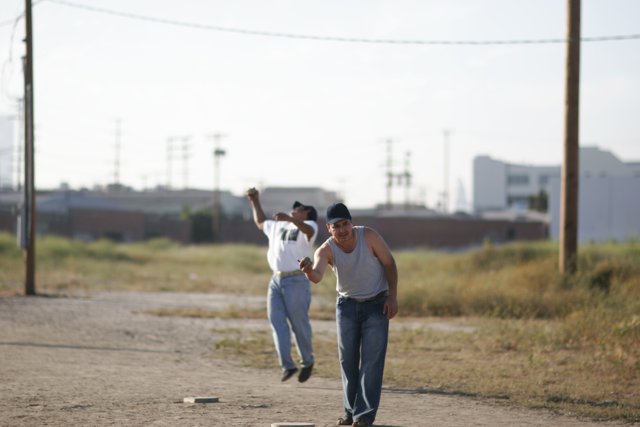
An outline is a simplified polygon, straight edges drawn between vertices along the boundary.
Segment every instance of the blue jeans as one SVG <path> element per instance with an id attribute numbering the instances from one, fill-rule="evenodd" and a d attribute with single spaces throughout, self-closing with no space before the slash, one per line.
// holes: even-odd
<path id="1" fill-rule="evenodd" d="M 312 348 L 312 333 L 308 313 L 311 301 L 311 286 L 309 281 L 303 274 L 281 278 L 273 275 L 269 284 L 267 310 L 273 334 L 273 338 L 281 366 L 283 370 L 295 368 L 296 365 L 291 357 L 291 329 L 294 335 L 301 366 L 306 367 L 315 363 Z"/>
<path id="2" fill-rule="evenodd" d="M 389 321 L 383 311 L 386 295 L 383 295 L 374 300 L 366 302 L 360 302 L 341 296 L 337 297 L 336 315 L 339 356 L 342 378 L 344 408 L 346 417 L 356 420 L 362 419 L 374 422 L 380 401 L 384 366 L 388 339 Z"/>

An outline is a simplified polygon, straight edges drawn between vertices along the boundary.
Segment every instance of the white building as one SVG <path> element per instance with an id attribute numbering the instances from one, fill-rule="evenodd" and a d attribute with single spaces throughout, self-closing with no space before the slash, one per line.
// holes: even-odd
<path id="1" fill-rule="evenodd" d="M 473 198 L 474 212 L 478 214 L 493 211 L 518 210 L 529 210 L 529 197 L 538 195 L 542 190 L 549 194 L 549 183 L 552 178 L 559 178 L 561 173 L 560 166 L 535 166 L 511 164 L 494 159 L 488 156 L 476 156 L 473 162 Z"/>
<path id="2" fill-rule="evenodd" d="M 580 167 L 578 221 L 578 238 L 580 242 L 613 240 L 620 241 L 640 238 L 640 162 L 623 162 L 610 152 L 594 147 L 581 147 L 579 154 Z M 548 196 L 548 218 L 550 225 L 550 238 L 559 238 L 561 171 L 561 166 L 537 166 L 509 164 L 486 156 L 479 156 L 474 159 L 474 211 L 480 215 L 495 211 L 529 210 L 529 197 L 537 195 L 542 189 Z"/>

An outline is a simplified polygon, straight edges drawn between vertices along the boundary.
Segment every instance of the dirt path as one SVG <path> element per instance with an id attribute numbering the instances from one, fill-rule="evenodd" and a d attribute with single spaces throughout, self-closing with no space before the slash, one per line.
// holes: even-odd
<path id="1" fill-rule="evenodd" d="M 277 371 L 244 368 L 215 354 L 212 343 L 216 338 L 215 330 L 235 326 L 250 328 L 267 328 L 266 320 L 230 321 L 214 319 L 165 318 L 142 314 L 147 309 L 182 306 L 222 307 L 230 302 L 229 296 L 217 295 L 162 293 L 100 293 L 77 297 L 22 297 L 0 298 L 0 426 L 91 426 L 114 425 L 141 426 L 267 426 L 279 422 L 306 422 L 321 426 L 332 426 L 341 413 L 341 393 L 338 379 L 313 378 L 303 385 L 293 381 L 280 384 Z M 471 399 L 384 390 L 376 426 L 615 426 L 624 424 L 594 422 L 556 415 L 548 412 L 510 409 Z M 182 399 L 188 396 L 217 396 L 221 401 L 211 404 L 185 404 Z M 233 304 L 253 303 L 262 304 L 263 298 L 248 298 L 244 302 L 233 296 Z M 313 328 L 328 328 L 328 324 L 318 322 Z"/>

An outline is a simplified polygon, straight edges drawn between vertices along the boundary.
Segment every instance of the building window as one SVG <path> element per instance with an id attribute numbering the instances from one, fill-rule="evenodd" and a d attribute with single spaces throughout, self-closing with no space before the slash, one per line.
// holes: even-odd
<path id="1" fill-rule="evenodd" d="M 507 179 L 507 184 L 510 185 L 528 185 L 529 183 L 529 176 L 527 175 L 509 175 Z"/>
<path id="2" fill-rule="evenodd" d="M 549 180 L 549 176 L 547 175 L 540 175 L 538 178 L 538 180 L 539 186 L 543 187 L 547 186 Z"/>
<path id="3" fill-rule="evenodd" d="M 520 211 L 527 211 L 529 208 L 529 201 L 527 196 L 509 196 L 507 199 L 507 204 L 510 209 Z"/>

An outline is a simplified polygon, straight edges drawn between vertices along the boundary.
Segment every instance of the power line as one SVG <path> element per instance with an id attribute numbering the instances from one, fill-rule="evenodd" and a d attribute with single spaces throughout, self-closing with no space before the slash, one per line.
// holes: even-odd
<path id="1" fill-rule="evenodd" d="M 8 58 L 4 62 L 0 74 L 0 90 L 5 97 L 10 101 L 15 101 L 16 97 L 12 96 L 9 92 L 10 80 L 10 76 L 7 78 L 7 70 L 13 66 L 13 48 L 15 35 L 18 24 L 25 16 L 25 12 L 23 12 L 14 18 L 9 20 L 0 22 L 0 27 L 12 25 L 11 35 L 10 37 Z M 44 0 L 36 0 L 31 3 L 32 8 Z M 5 78 L 7 83 L 5 85 Z"/>
<path id="2" fill-rule="evenodd" d="M 14 18 L 8 20 L 0 21 L 0 28 L 5 26 L 12 25 L 16 25 L 19 20 L 23 18 L 24 18 L 25 15 L 23 11 L 22 13 L 17 16 Z M 47 0 L 36 0 L 32 2 L 32 7 L 35 6 L 39 3 Z"/>
<path id="3" fill-rule="evenodd" d="M 18 24 L 20 20 L 24 17 L 24 13 L 10 21 L 6 21 L 13 25 L 10 38 L 9 46 L 9 50 L 7 59 L 3 63 L 2 68 L 0 72 L 0 87 L 4 96 L 9 100 L 13 101 L 15 99 L 10 93 L 10 76 L 6 73 L 8 73 L 9 67 L 13 67 L 13 48 L 15 35 Z M 7 83 L 5 85 L 5 79 Z"/>
<path id="4" fill-rule="evenodd" d="M 9 20 L 1 21 L 0 23 L 0 27 L 8 26 L 9 25 L 13 25 L 15 21 L 23 16 L 24 15 L 20 15 L 17 17 Z"/>
<path id="5" fill-rule="evenodd" d="M 48 2 L 56 4 L 103 14 L 143 21 L 176 26 L 213 31 L 259 36 L 308 40 L 354 43 L 412 45 L 469 45 L 473 46 L 488 45 L 511 45 L 534 44 L 555 44 L 568 42 L 565 38 L 505 40 L 440 40 L 382 39 L 354 37 L 325 36 L 264 31 L 226 27 L 160 18 L 92 6 L 84 5 L 64 0 L 47 0 Z M 628 34 L 624 35 L 598 36 L 592 37 L 581 37 L 579 41 L 586 42 L 620 41 L 640 39 L 640 34 Z"/>

